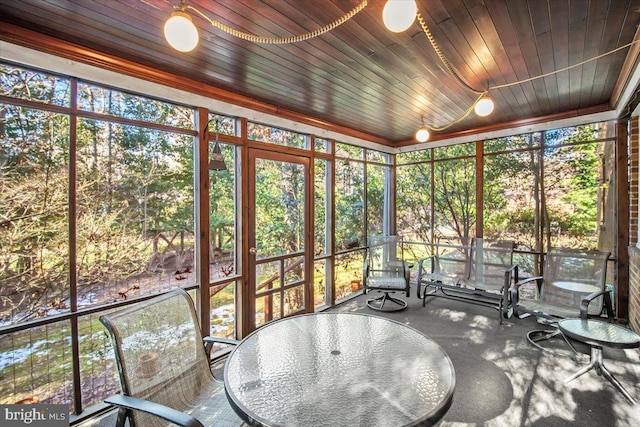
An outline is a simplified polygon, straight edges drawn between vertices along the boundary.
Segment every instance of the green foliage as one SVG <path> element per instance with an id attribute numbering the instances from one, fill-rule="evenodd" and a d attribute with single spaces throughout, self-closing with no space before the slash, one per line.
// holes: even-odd
<path id="1" fill-rule="evenodd" d="M 460 160 L 443 161 L 434 164 L 435 171 L 434 178 L 434 202 L 435 218 L 434 223 L 436 240 L 455 241 L 467 244 L 472 236 L 476 216 L 475 197 L 475 159 L 462 159 Z"/>
<path id="2" fill-rule="evenodd" d="M 325 235 L 327 231 L 326 217 L 327 213 L 327 202 L 328 198 L 327 192 L 328 188 L 326 184 L 329 177 L 328 161 L 316 158 L 314 170 L 314 231 L 314 254 L 318 255 L 323 254 L 327 251 Z"/>
<path id="3" fill-rule="evenodd" d="M 277 255 L 288 252 L 300 251 L 304 246 L 304 207 L 305 193 L 304 166 L 293 163 L 258 159 L 255 166 L 256 170 L 255 196 L 256 242 L 260 245 L 259 250 L 262 257 Z"/>
<path id="4" fill-rule="evenodd" d="M 251 122 L 249 122 L 247 130 L 249 139 L 264 142 L 281 145 L 299 148 L 307 148 L 308 139 L 309 139 L 307 135 L 269 126 Z"/>
<path id="5" fill-rule="evenodd" d="M 341 158 L 354 159 L 363 159 L 364 155 L 364 149 L 360 147 L 349 144 L 338 142 L 336 142 L 336 156 Z"/>
<path id="6" fill-rule="evenodd" d="M 0 283 L 6 292 L 0 315 L 5 320 L 45 315 L 50 311 L 68 309 L 68 282 L 71 274 L 76 274 L 81 295 L 84 287 L 121 281 L 144 272 L 152 255 L 150 232 L 156 230 L 174 233 L 186 230 L 191 235 L 194 228 L 193 213 L 193 137 L 154 129 L 83 118 L 78 118 L 76 130 L 76 206 L 75 231 L 77 272 L 69 272 L 69 143 L 70 121 L 68 116 L 11 105 L 0 105 L 0 188 L 4 194 L 0 201 L 0 248 Z M 80 103 L 86 110 L 144 120 L 184 124 L 193 117 L 181 107 L 81 84 Z M 44 103 L 68 104 L 69 80 L 2 66 L 2 89 L 7 96 L 26 97 Z"/>
<path id="7" fill-rule="evenodd" d="M 389 167 L 370 164 L 367 167 L 367 230 L 368 236 L 375 235 L 381 235 L 383 232 L 384 210 L 384 200 L 386 177 L 388 174 Z"/>
<path id="8" fill-rule="evenodd" d="M 2 299 L 0 319 L 5 321 L 16 315 L 23 316 L 28 313 L 43 312 L 53 306 L 58 306 L 67 292 L 68 275 L 67 210 L 68 178 L 68 117 L 15 106 L 2 105 L 2 122 L 0 140 L 0 223 L 0 285 L 5 291 Z"/>
<path id="9" fill-rule="evenodd" d="M 430 233 L 431 229 L 430 212 L 431 199 L 430 192 L 431 184 L 430 169 L 430 165 L 426 163 L 418 163 L 418 164 L 403 166 L 398 166 L 396 170 L 397 178 L 397 187 L 396 191 L 397 205 L 397 228 L 399 233 L 406 239 L 414 241 L 418 241 L 429 242 L 431 238 Z"/>
<path id="10" fill-rule="evenodd" d="M 606 142 L 591 143 L 607 126 L 588 125 L 545 132 L 544 167 L 544 188 L 542 188 L 541 161 L 539 157 L 542 133 L 535 133 L 484 141 L 485 153 L 483 175 L 483 236 L 488 239 L 506 239 L 515 241 L 521 248 L 537 249 L 543 237 L 539 234 L 542 226 L 550 235 L 567 240 L 563 245 L 575 245 L 575 239 L 591 240 L 597 232 L 598 206 L 602 205 L 599 195 L 602 166 Z M 466 158 L 471 152 L 473 144 L 435 148 L 435 157 L 453 160 L 414 163 L 397 166 L 397 217 L 399 233 L 416 240 L 429 241 L 431 204 L 434 210 L 434 236 L 436 240 L 453 239 L 464 242 L 473 235 L 475 224 L 475 158 Z M 434 166 L 434 200 L 430 199 L 430 164 Z M 426 154 L 403 157 L 403 161 L 429 159 Z M 542 212 L 543 194 L 546 202 L 547 216 L 543 218 Z M 543 219 L 548 221 L 541 226 Z"/>
<path id="11" fill-rule="evenodd" d="M 365 244 L 364 239 L 364 164 L 359 162 L 338 162 L 336 166 L 335 209 L 336 214 L 335 235 L 336 246 L 338 250 L 354 248 Z"/>

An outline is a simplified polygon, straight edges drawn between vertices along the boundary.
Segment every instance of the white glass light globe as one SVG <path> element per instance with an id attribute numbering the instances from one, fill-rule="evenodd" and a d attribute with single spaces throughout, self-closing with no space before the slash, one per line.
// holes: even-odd
<path id="1" fill-rule="evenodd" d="M 488 97 L 484 97 L 479 100 L 476 104 L 474 108 L 475 112 L 478 116 L 484 117 L 489 115 L 494 109 L 494 103 L 492 99 Z"/>
<path id="2" fill-rule="evenodd" d="M 164 31 L 165 37 L 169 44 L 175 49 L 182 52 L 187 52 L 193 50 L 196 46 L 198 44 L 199 36 L 197 29 L 193 23 L 191 18 L 187 13 L 180 11 L 175 11 L 167 21 L 164 27 Z"/>
<path id="3" fill-rule="evenodd" d="M 388 0 L 383 9 L 382 18 L 383 18 L 383 22 L 387 29 L 393 32 L 402 32 L 408 29 L 413 23 L 416 17 L 417 11 L 417 5 L 415 0 Z"/>
<path id="4" fill-rule="evenodd" d="M 417 131 L 415 136 L 417 141 L 420 142 L 426 142 L 429 138 L 430 134 L 428 130 L 423 126 Z"/>

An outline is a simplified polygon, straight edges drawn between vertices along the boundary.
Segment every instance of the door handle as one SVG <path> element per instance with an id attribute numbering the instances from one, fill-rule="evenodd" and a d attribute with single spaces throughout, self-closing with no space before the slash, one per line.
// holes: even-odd
<path id="1" fill-rule="evenodd" d="M 257 248 L 253 247 L 252 246 L 249 250 L 249 253 L 252 255 L 256 255 L 258 251 Z"/>

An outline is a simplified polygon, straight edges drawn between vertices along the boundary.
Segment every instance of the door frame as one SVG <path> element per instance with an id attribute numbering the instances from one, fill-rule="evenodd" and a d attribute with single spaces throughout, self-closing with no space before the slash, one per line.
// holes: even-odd
<path id="1" fill-rule="evenodd" d="M 250 249 L 256 244 L 255 211 L 255 193 L 256 171 L 255 165 L 256 159 L 262 159 L 300 164 L 305 168 L 304 177 L 305 181 L 304 190 L 304 248 L 302 252 L 305 260 L 304 273 L 304 310 L 293 315 L 312 313 L 314 309 L 313 304 L 313 250 L 312 246 L 313 220 L 312 161 L 311 157 L 297 155 L 248 146 L 247 159 L 248 166 L 247 183 L 247 244 L 243 250 L 244 256 L 247 261 L 247 273 L 244 283 L 247 304 L 245 308 L 247 312 L 245 325 L 244 336 L 256 329 L 255 315 L 256 311 L 256 285 L 255 280 L 256 256 L 250 253 Z"/>

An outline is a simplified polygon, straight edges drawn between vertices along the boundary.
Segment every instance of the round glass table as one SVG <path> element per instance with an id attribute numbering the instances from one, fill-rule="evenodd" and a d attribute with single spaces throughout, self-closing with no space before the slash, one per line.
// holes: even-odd
<path id="1" fill-rule="evenodd" d="M 565 281 L 552 281 L 551 285 L 561 289 L 567 290 L 572 292 L 576 292 L 591 293 L 601 291 L 600 287 L 590 284 L 577 282 Z"/>
<path id="2" fill-rule="evenodd" d="M 589 364 L 565 380 L 567 383 L 579 377 L 592 369 L 596 371 L 597 375 L 603 376 L 613 384 L 627 399 L 632 404 L 636 403 L 634 399 L 604 365 L 602 348 L 603 346 L 623 349 L 628 348 L 636 348 L 640 347 L 640 336 L 632 331 L 624 327 L 599 320 L 589 319 L 563 319 L 558 322 L 558 327 L 562 334 L 568 337 L 587 344 L 591 347 L 591 355 Z"/>
<path id="3" fill-rule="evenodd" d="M 247 336 L 231 353 L 225 365 L 225 389 L 230 403 L 239 416 L 251 425 L 268 426 L 352 426 L 385 427 L 431 425 L 439 421 L 450 407 L 455 384 L 455 371 L 450 359 L 439 345 L 419 331 L 395 321 L 371 315 L 347 313 L 318 313 L 287 318 L 266 325 Z"/>

